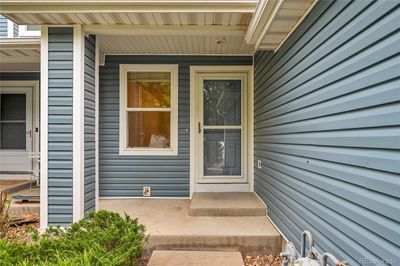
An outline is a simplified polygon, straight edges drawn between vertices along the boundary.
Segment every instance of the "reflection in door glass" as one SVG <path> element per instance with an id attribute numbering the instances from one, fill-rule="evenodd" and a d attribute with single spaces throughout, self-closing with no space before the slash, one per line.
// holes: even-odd
<path id="1" fill-rule="evenodd" d="M 204 125 L 241 125 L 241 80 L 204 80 L 203 86 L 204 102 Z"/>
<path id="2" fill-rule="evenodd" d="M 0 149 L 26 149 L 26 94 L 0 94 Z"/>
<path id="3" fill-rule="evenodd" d="M 239 129 L 225 130 L 221 129 L 206 129 L 204 132 L 204 176 L 220 176 L 224 175 L 233 176 L 231 175 L 237 176 L 241 175 L 241 130 Z"/>

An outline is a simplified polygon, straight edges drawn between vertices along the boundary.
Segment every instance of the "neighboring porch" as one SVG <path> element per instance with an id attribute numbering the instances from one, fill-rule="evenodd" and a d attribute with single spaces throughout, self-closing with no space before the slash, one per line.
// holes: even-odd
<path id="1" fill-rule="evenodd" d="M 252 193 L 194 193 L 192 200 L 186 199 L 100 199 L 100 209 L 109 210 L 139 218 L 140 223 L 144 224 L 150 237 L 147 247 L 148 251 L 159 250 L 192 250 L 215 251 L 240 251 L 242 255 L 279 254 L 282 248 L 282 237 L 265 215 L 267 207 Z M 198 210 L 193 217 L 193 209 Z"/>

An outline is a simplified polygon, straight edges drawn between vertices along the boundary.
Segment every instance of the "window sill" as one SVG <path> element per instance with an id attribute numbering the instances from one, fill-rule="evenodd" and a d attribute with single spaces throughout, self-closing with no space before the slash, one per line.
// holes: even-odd
<path id="1" fill-rule="evenodd" d="M 119 155 L 132 156 L 177 156 L 178 154 L 177 150 L 175 149 L 120 149 Z"/>

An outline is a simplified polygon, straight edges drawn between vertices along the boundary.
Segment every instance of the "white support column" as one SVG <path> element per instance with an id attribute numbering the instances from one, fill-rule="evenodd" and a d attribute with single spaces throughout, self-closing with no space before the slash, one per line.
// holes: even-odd
<path id="1" fill-rule="evenodd" d="M 76 222 L 84 217 L 84 36 L 81 25 L 74 25 L 73 36 L 73 222 Z"/>
<path id="2" fill-rule="evenodd" d="M 40 229 L 44 230 L 48 224 L 48 28 L 45 24 L 41 29 L 41 61 L 40 84 Z"/>
<path id="3" fill-rule="evenodd" d="M 95 211 L 99 210 L 99 61 L 100 57 L 99 50 L 99 42 L 97 37 L 96 35 L 95 52 L 95 150 L 96 148 L 95 155 Z"/>

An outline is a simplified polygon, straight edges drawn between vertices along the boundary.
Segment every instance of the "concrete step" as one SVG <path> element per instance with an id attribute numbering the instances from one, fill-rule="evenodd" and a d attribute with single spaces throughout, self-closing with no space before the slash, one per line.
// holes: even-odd
<path id="1" fill-rule="evenodd" d="M 240 251 L 244 255 L 272 254 L 277 255 L 281 250 L 282 244 L 282 240 L 281 236 L 268 219 L 264 216 L 224 217 L 208 217 L 190 216 L 189 212 L 190 200 L 166 199 L 123 199 L 121 200 L 100 200 L 100 209 L 115 211 L 124 216 L 124 212 L 132 217 L 137 217 L 140 223 L 144 224 L 146 228 L 146 233 L 150 235 L 146 248 L 148 252 L 156 250 L 213 251 Z"/>
<path id="2" fill-rule="evenodd" d="M 266 216 L 266 207 L 254 193 L 242 192 L 224 192 L 220 193 L 212 192 L 197 192 L 193 194 L 190 206 L 189 213 L 192 216 Z"/>
<path id="3" fill-rule="evenodd" d="M 12 199 L 10 206 L 9 213 L 12 217 L 13 216 L 30 213 L 40 213 L 40 203 L 39 201 L 31 202 L 33 201 L 27 202 L 21 202 L 21 200 Z M 14 195 L 31 196 L 39 196 L 40 194 L 40 188 L 38 187 L 33 187 L 32 189 L 26 188 L 28 189 L 21 190 L 15 193 L 12 194 Z"/>
<path id="4" fill-rule="evenodd" d="M 149 261 L 148 266 L 206 266 L 245 266 L 240 252 L 218 252 L 192 251 L 154 251 Z"/>

